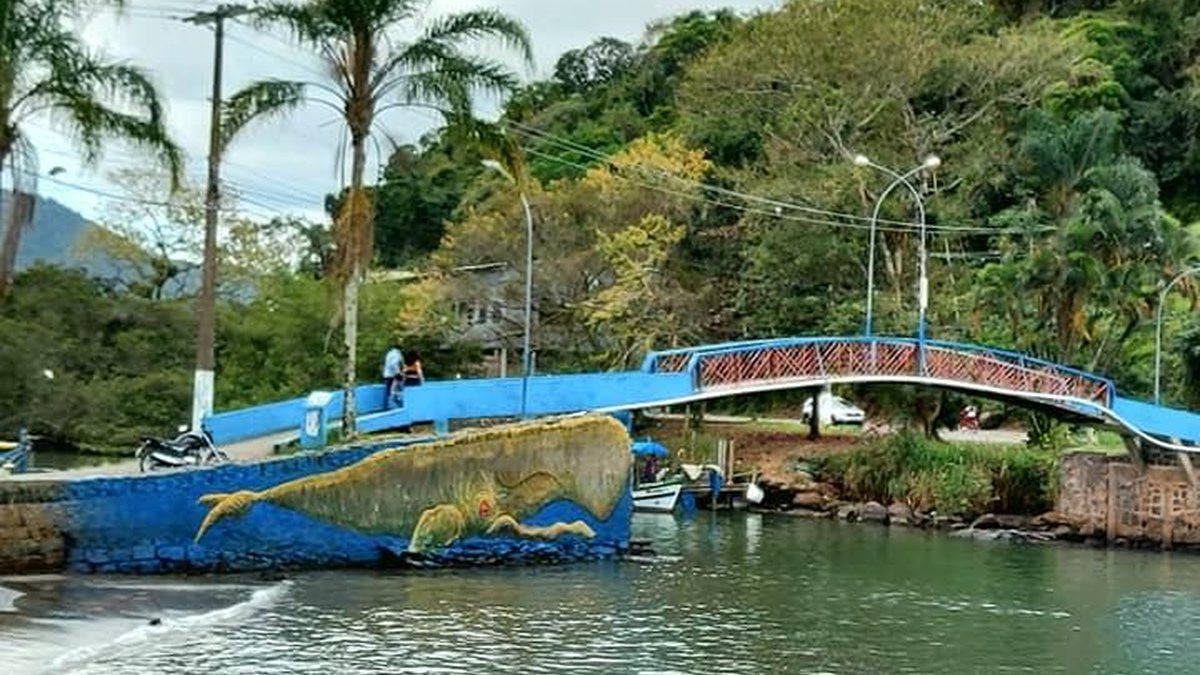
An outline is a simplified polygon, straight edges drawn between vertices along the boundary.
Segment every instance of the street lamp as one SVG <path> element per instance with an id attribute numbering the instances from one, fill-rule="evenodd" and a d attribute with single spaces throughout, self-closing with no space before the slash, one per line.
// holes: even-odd
<path id="1" fill-rule="evenodd" d="M 521 418 L 525 418 L 527 414 L 528 385 L 531 369 L 531 353 L 530 344 L 531 328 L 533 261 L 533 224 L 530 206 L 524 191 L 517 180 L 498 162 L 494 160 L 483 160 L 482 164 L 488 169 L 498 172 L 517 186 L 520 199 L 523 205 L 526 221 L 526 259 L 525 282 L 524 321 L 523 352 L 522 356 L 523 364 L 523 370 L 521 394 Z"/>
<path id="2" fill-rule="evenodd" d="M 877 199 L 870 223 L 867 298 L 865 334 L 867 338 L 872 337 L 874 268 L 877 224 L 882 205 L 890 193 L 900 185 L 905 186 L 913 196 L 918 210 L 920 231 L 918 303 L 919 307 L 918 337 L 920 370 L 924 372 L 924 346 L 926 331 L 926 314 L 928 303 L 928 289 L 926 235 L 926 215 L 922 196 L 909 179 L 922 171 L 935 169 L 941 165 L 940 157 L 931 154 L 918 166 L 903 174 L 878 164 L 865 155 L 859 154 L 853 157 L 853 162 L 856 166 L 873 168 L 893 178 L 893 182 L 887 186 Z"/>
<path id="3" fill-rule="evenodd" d="M 1155 364 L 1154 389 L 1154 400 L 1156 405 L 1160 403 L 1161 361 L 1161 335 L 1163 311 L 1167 294 L 1179 282 L 1189 276 L 1200 273 L 1200 265 L 1183 271 L 1176 275 L 1159 294 L 1158 304 L 1156 312 Z"/>

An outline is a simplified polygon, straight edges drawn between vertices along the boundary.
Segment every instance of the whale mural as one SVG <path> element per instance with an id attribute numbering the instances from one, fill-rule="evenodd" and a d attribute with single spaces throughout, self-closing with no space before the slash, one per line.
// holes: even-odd
<path id="1" fill-rule="evenodd" d="M 0 482 L 0 574 L 67 570 L 86 573 L 231 572 L 258 570 L 409 564 L 431 566 L 570 561 L 610 557 L 628 549 L 632 511 L 630 490 L 631 442 L 623 426 L 609 416 L 590 415 L 499 426 L 434 438 L 376 438 L 343 447 L 246 463 L 229 463 L 209 468 L 125 476 Z"/>
<path id="2" fill-rule="evenodd" d="M 204 494 L 199 501 L 212 508 L 198 528 L 194 541 L 201 542 L 208 529 L 243 514 L 257 504 L 267 503 L 363 534 L 387 536 L 392 550 L 397 540 L 407 540 L 406 553 L 435 554 L 468 537 L 509 534 L 524 538 L 555 539 L 568 534 L 594 540 L 597 531 L 586 521 L 606 521 L 628 491 L 631 461 L 629 439 L 622 424 L 607 416 L 575 418 L 540 424 L 512 425 L 465 433 L 428 444 L 382 451 L 344 468 L 282 483 L 265 490 Z M 522 522 L 559 500 L 581 507 L 586 518 L 532 526 Z"/>

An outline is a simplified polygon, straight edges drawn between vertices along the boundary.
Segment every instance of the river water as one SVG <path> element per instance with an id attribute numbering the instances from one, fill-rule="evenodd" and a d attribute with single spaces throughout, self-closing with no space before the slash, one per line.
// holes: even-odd
<path id="1" fill-rule="evenodd" d="M 554 567 L 412 572 L 313 572 L 273 582 L 255 577 L 167 578 L 46 577 L 0 580 L 0 673 L 22 673 L 548 673 L 1198 673 L 1200 664 L 1200 556 L 962 540 L 939 534 L 774 516 L 702 513 L 691 519 L 637 515 L 634 535 L 653 540 L 656 559 Z"/>

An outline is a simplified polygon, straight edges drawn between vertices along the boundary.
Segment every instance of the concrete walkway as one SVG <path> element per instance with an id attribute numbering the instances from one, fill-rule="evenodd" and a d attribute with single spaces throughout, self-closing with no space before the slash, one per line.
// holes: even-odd
<path id="1" fill-rule="evenodd" d="M 0 480 L 55 480 L 88 478 L 138 474 L 140 471 L 138 462 L 131 449 L 129 460 L 87 467 L 12 475 L 0 474 Z M 273 457 L 275 445 L 296 439 L 296 432 L 290 431 L 227 445 L 222 447 L 233 462 L 251 462 Z"/>

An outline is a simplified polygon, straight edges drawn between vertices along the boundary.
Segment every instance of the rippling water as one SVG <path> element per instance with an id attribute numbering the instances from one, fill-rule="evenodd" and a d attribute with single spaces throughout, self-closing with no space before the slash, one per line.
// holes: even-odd
<path id="1" fill-rule="evenodd" d="M 260 582 L 252 578 L 30 578 L 5 580 L 0 588 L 0 672 L 5 673 L 470 673 L 1181 673 L 1200 671 L 1200 556 L 974 542 L 920 532 L 766 516 L 703 514 L 690 520 L 638 515 L 635 534 L 652 540 L 660 556 L 654 561 L 437 572 L 338 572 L 299 574 L 284 582 Z"/>

